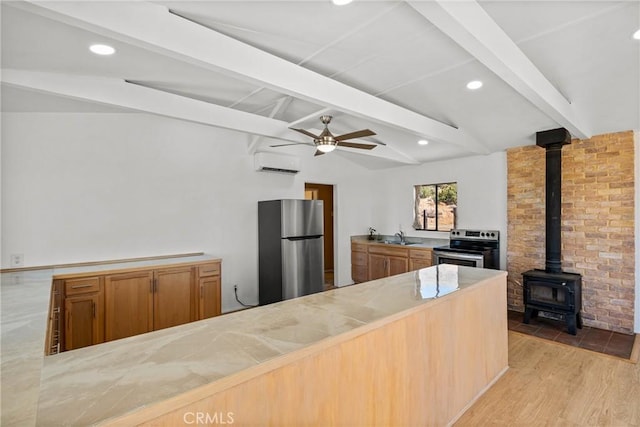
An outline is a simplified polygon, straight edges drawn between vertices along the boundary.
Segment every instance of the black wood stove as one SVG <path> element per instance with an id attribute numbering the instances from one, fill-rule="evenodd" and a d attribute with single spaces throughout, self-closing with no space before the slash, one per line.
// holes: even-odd
<path id="1" fill-rule="evenodd" d="M 569 333 L 573 335 L 577 333 L 576 328 L 582 328 L 581 309 L 582 300 L 581 293 L 582 280 L 581 275 L 562 271 L 561 260 L 561 162 L 562 146 L 571 143 L 571 136 L 565 128 L 560 128 L 536 133 L 536 144 L 546 149 L 546 194 L 545 207 L 546 211 L 545 270 L 534 269 L 523 273 L 523 295 L 525 310 L 523 322 L 529 324 L 531 317 L 537 317 L 539 311 L 554 313 L 564 316 Z"/>

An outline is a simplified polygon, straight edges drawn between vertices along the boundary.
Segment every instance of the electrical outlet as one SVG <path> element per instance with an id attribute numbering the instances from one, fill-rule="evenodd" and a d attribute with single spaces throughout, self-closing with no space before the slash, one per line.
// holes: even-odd
<path id="1" fill-rule="evenodd" d="M 24 264 L 24 255 L 22 254 L 12 254 L 10 257 L 10 263 L 12 268 L 18 267 L 22 267 Z"/>

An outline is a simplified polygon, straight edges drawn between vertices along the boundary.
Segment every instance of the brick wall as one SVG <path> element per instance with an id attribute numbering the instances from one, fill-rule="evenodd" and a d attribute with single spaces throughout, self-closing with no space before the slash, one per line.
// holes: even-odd
<path id="1" fill-rule="evenodd" d="M 634 249 L 634 134 L 632 131 L 595 136 L 587 140 L 573 140 L 571 144 L 563 147 L 562 162 L 562 254 L 563 270 L 583 274 L 583 317 L 585 325 L 625 333 L 633 333 L 634 315 L 635 260 Z M 508 236 L 507 240 L 508 302 L 510 309 L 523 311 L 522 296 L 522 273 L 532 268 L 545 268 L 545 200 L 545 149 L 535 146 L 512 148 L 507 152 L 508 172 Z"/>

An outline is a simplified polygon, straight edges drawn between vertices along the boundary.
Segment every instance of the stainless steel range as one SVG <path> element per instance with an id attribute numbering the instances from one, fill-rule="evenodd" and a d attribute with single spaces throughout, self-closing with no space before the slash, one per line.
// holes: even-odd
<path id="1" fill-rule="evenodd" d="M 499 269 L 499 231 L 493 230 L 471 230 L 455 229 L 450 231 L 450 242 L 449 246 L 434 247 L 433 252 L 433 264 L 435 265 L 444 263 L 482 268 L 495 269 Z"/>

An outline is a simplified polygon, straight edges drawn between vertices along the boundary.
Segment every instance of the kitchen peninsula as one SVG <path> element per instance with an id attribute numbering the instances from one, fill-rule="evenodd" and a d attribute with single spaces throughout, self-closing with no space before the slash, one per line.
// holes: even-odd
<path id="1" fill-rule="evenodd" d="M 200 413 L 216 420 L 243 424 L 304 425 L 377 425 L 401 424 L 444 425 L 455 419 L 507 369 L 506 272 L 447 265 L 441 265 L 286 301 L 46 357 L 42 356 L 44 343 L 37 348 L 31 345 L 23 356 L 32 360 L 32 369 L 41 362 L 41 378 L 29 381 L 37 402 L 37 425 L 141 424 L 178 425 L 187 423 L 186 415 Z M 30 372 L 6 372 L 3 346 L 3 375 L 23 376 Z M 18 423 L 9 419 L 7 425 Z"/>

